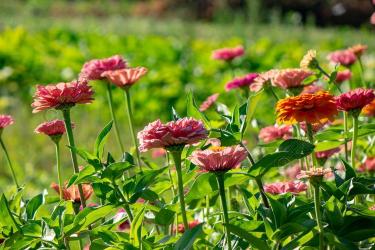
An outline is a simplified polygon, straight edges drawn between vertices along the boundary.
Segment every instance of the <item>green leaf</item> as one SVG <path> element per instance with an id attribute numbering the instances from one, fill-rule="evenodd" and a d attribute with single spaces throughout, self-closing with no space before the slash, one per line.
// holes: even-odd
<path id="1" fill-rule="evenodd" d="M 268 245 L 265 240 L 255 237 L 254 235 L 237 226 L 230 224 L 226 224 L 230 232 L 249 242 L 251 246 L 257 249 L 264 250 L 270 249 Z"/>
<path id="2" fill-rule="evenodd" d="M 175 212 L 171 210 L 163 208 L 155 215 L 155 223 L 156 223 L 160 225 L 169 225 L 173 223 L 174 219 Z"/>
<path id="3" fill-rule="evenodd" d="M 102 173 L 102 178 L 107 178 L 111 180 L 114 180 L 119 178 L 123 176 L 124 172 L 134 167 L 135 166 L 128 162 L 116 162 L 118 163 L 113 163 L 106 167 Z"/>
<path id="4" fill-rule="evenodd" d="M 101 160 L 103 152 L 104 144 L 109 133 L 112 127 L 113 123 L 113 121 L 110 121 L 103 129 L 99 134 L 95 142 L 94 151 L 94 155 Z"/>
<path id="5" fill-rule="evenodd" d="M 7 200 L 4 194 L 2 194 L 0 201 L 0 225 L 4 227 L 5 226 L 10 227 L 15 231 L 20 230 L 19 225 L 17 224 L 15 219 L 9 208 L 9 205 Z"/>
<path id="6" fill-rule="evenodd" d="M 315 228 L 307 232 L 303 232 L 300 236 L 294 239 L 285 246 L 284 245 L 283 250 L 293 250 L 306 244 L 314 238 L 314 236 L 318 234 L 318 230 Z"/>
<path id="7" fill-rule="evenodd" d="M 197 237 L 198 237 L 203 233 L 203 229 L 202 231 L 203 224 L 200 224 L 191 229 L 186 230 L 182 236 L 176 243 L 173 249 L 176 250 L 180 250 L 191 249 L 193 244 Z"/>
<path id="8" fill-rule="evenodd" d="M 45 190 L 43 193 L 39 194 L 31 199 L 27 204 L 26 207 L 26 213 L 27 217 L 29 220 L 34 219 L 35 214 L 41 205 L 45 203 L 45 197 L 47 193 Z"/>
<path id="9" fill-rule="evenodd" d="M 73 177 L 73 183 L 76 184 L 93 182 L 97 181 L 99 178 L 95 176 L 96 172 L 94 167 L 90 165 L 84 167 L 78 174 L 76 178 Z M 71 185 L 69 182 L 69 186 Z"/>
<path id="10" fill-rule="evenodd" d="M 324 142 L 319 142 L 315 144 L 315 151 L 319 152 L 339 147 L 340 146 L 345 143 L 343 142 L 345 141 L 322 141 Z"/>
<path id="11" fill-rule="evenodd" d="M 274 221 L 276 226 L 277 224 L 277 228 L 283 224 L 284 224 L 287 218 L 287 209 L 285 205 L 277 200 L 272 198 L 273 197 L 268 196 L 268 199 L 270 203 L 272 210 L 273 216 L 274 214 Z"/>
<path id="12" fill-rule="evenodd" d="M 210 123 L 208 119 L 205 114 L 200 111 L 196 103 L 193 95 L 190 91 L 187 97 L 187 115 L 190 117 L 192 117 L 202 121 L 207 129 L 210 129 L 211 127 Z"/>
<path id="13" fill-rule="evenodd" d="M 145 211 L 145 207 L 142 207 L 142 208 L 137 214 L 134 218 L 131 224 L 130 235 L 130 239 L 133 245 L 138 246 L 139 246 L 142 239 L 140 238 L 139 238 L 141 230 L 141 228 Z"/>

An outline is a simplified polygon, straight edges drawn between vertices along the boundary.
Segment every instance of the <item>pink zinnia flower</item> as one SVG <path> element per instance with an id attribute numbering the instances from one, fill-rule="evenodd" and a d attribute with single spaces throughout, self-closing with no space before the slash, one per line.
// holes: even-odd
<path id="1" fill-rule="evenodd" d="M 264 72 L 260 74 L 255 78 L 253 83 L 250 86 L 250 90 L 254 92 L 257 92 L 267 85 L 269 85 L 273 84 L 273 80 L 276 75 L 277 75 L 278 71 L 279 70 L 273 69 L 266 72 Z"/>
<path id="2" fill-rule="evenodd" d="M 358 171 L 363 172 L 375 172 L 375 157 L 367 157 L 364 163 L 361 164 L 358 170 Z"/>
<path id="3" fill-rule="evenodd" d="M 346 70 L 337 72 L 336 78 L 335 81 L 337 83 L 342 83 L 342 82 L 350 80 L 352 76 L 352 72 L 348 69 Z"/>
<path id="4" fill-rule="evenodd" d="M 356 45 L 350 47 L 347 49 L 351 51 L 359 58 L 367 51 L 368 47 L 367 45 L 360 44 L 356 44 Z"/>
<path id="5" fill-rule="evenodd" d="M 375 13 L 374 11 L 370 18 L 370 23 L 373 25 L 375 25 Z"/>
<path id="6" fill-rule="evenodd" d="M 138 67 L 134 68 L 128 68 L 110 71 L 107 71 L 101 74 L 103 75 L 101 76 L 105 77 L 111 82 L 119 87 L 123 88 L 127 88 L 132 86 L 135 83 L 143 76 L 148 72 L 147 68 L 143 67 Z"/>
<path id="7" fill-rule="evenodd" d="M 373 89 L 368 89 L 358 88 L 345 93 L 344 93 L 337 97 L 336 98 L 336 103 L 338 110 L 347 111 L 357 110 L 361 110 L 362 108 L 370 103 L 375 99 L 375 95 Z"/>
<path id="8" fill-rule="evenodd" d="M 256 73 L 250 73 L 245 76 L 236 78 L 231 81 L 227 83 L 225 87 L 226 91 L 229 91 L 236 88 L 240 88 L 249 87 L 254 81 L 258 76 L 258 74 Z"/>
<path id="9" fill-rule="evenodd" d="M 185 231 L 184 225 L 182 224 L 178 224 L 176 229 L 176 227 L 173 228 L 173 232 L 176 233 L 176 232 L 180 233 L 184 233 Z M 199 225 L 200 223 L 202 223 L 197 220 L 192 220 L 194 221 L 188 222 L 188 226 L 190 230 L 191 229 Z"/>
<path id="10" fill-rule="evenodd" d="M 157 158 L 165 156 L 167 152 L 166 151 L 165 149 L 161 148 L 156 148 L 158 149 L 154 149 L 152 152 L 152 158 Z"/>
<path id="11" fill-rule="evenodd" d="M 235 168 L 239 166 L 242 161 L 247 157 L 247 153 L 245 149 L 238 145 L 237 146 L 225 147 L 221 147 L 213 146 L 208 149 L 204 150 L 198 150 L 193 152 L 189 158 L 192 163 L 200 167 L 202 171 L 209 172 L 225 172 Z"/>
<path id="12" fill-rule="evenodd" d="M 277 182 L 269 184 L 266 184 L 264 187 L 265 192 L 275 195 L 277 194 L 281 194 L 290 193 L 297 194 L 301 192 L 303 192 L 307 190 L 307 186 L 304 182 L 298 181 L 291 181 L 289 182 Z"/>
<path id="13" fill-rule="evenodd" d="M 208 97 L 207 98 L 201 105 L 199 109 L 201 112 L 205 111 L 211 107 L 216 101 L 218 99 L 219 95 L 220 94 L 216 93 L 212 95 L 211 95 Z"/>
<path id="14" fill-rule="evenodd" d="M 51 121 L 42 123 L 43 124 L 38 125 L 36 129 L 35 128 L 35 133 L 42 134 L 40 133 L 50 136 L 55 136 L 64 134 L 66 132 L 65 127 L 64 121 L 56 119 L 56 120 Z"/>
<path id="15" fill-rule="evenodd" d="M 327 159 L 333 155 L 339 152 L 340 152 L 341 149 L 338 147 L 336 148 L 335 148 L 328 150 L 323 151 L 315 152 L 316 157 L 320 159 Z"/>
<path id="16" fill-rule="evenodd" d="M 234 59 L 243 55 L 244 55 L 244 51 L 245 53 L 243 46 L 236 46 L 238 47 L 230 48 L 224 48 L 212 51 L 212 59 L 228 61 L 230 61 Z"/>
<path id="17" fill-rule="evenodd" d="M 159 119 L 153 122 L 146 126 L 143 130 L 138 133 L 138 138 L 140 143 L 139 150 L 143 152 L 153 148 L 163 148 L 168 149 L 168 147 L 177 146 L 196 143 L 203 139 L 207 138 L 208 133 L 204 126 L 202 122 L 193 118 L 185 118 L 175 121 L 171 121 L 164 125 Z"/>
<path id="18" fill-rule="evenodd" d="M 1 130 L 8 126 L 13 124 L 14 122 L 13 118 L 11 117 L 13 116 L 7 115 L 0 115 L 0 130 Z"/>
<path id="19" fill-rule="evenodd" d="M 292 126 L 288 125 L 282 125 L 280 126 L 276 125 L 272 125 L 274 126 L 269 126 L 261 129 L 259 133 L 259 138 L 265 142 L 266 143 L 268 143 L 278 139 L 282 139 L 284 140 L 288 139 L 292 137 Z"/>
<path id="20" fill-rule="evenodd" d="M 91 87 L 86 82 L 74 81 L 67 83 L 59 83 L 55 85 L 45 85 L 47 86 L 38 85 L 36 92 L 34 96 L 34 101 L 32 104 L 33 109 L 33 113 L 52 108 L 61 109 L 71 107 L 77 104 L 82 104 L 91 103 L 93 100 L 93 91 Z"/>
<path id="21" fill-rule="evenodd" d="M 274 77 L 273 81 L 273 85 L 281 88 L 286 89 L 303 86 L 303 81 L 314 73 L 310 71 L 302 69 L 285 69 L 283 70 L 279 70 Z"/>
<path id="22" fill-rule="evenodd" d="M 322 177 L 332 174 L 332 170 L 327 168 L 328 169 L 321 168 L 317 168 L 315 169 L 310 170 L 304 171 L 306 170 L 301 170 L 300 174 L 296 177 L 299 179 L 307 178 Z"/>
<path id="23" fill-rule="evenodd" d="M 77 185 L 73 185 L 69 187 L 66 187 L 67 184 L 64 185 L 66 186 L 62 188 L 63 198 L 64 200 L 71 201 L 78 203 L 80 202 L 80 196 L 79 192 L 78 187 Z M 92 186 L 88 184 L 84 184 L 82 185 L 83 191 L 83 193 L 85 200 L 88 200 L 92 194 L 93 192 Z M 57 193 L 60 193 L 60 188 L 58 184 L 54 183 L 52 183 L 51 186 Z"/>
<path id="24" fill-rule="evenodd" d="M 318 93 L 316 92 L 322 91 L 324 90 L 322 86 L 315 84 L 311 84 L 309 85 L 308 85 L 304 87 L 302 92 L 300 93 L 303 94 L 307 94 L 305 93 L 311 94 Z"/>
<path id="25" fill-rule="evenodd" d="M 80 74 L 80 78 L 84 78 L 88 80 L 100 80 L 104 78 L 102 75 L 105 71 L 110 71 L 115 70 L 122 69 L 127 67 L 127 63 L 122 57 L 118 55 L 114 55 L 114 56 L 108 58 L 100 59 L 94 59 L 89 61 L 85 63 L 82 69 Z"/>
<path id="26" fill-rule="evenodd" d="M 334 63 L 338 63 L 344 66 L 350 66 L 356 62 L 357 58 L 355 54 L 352 51 L 348 50 L 339 50 L 333 52 L 328 55 L 328 59 L 332 62 Z"/>
<path id="27" fill-rule="evenodd" d="M 318 132 L 323 129 L 326 125 L 330 124 L 330 122 L 328 121 L 326 122 L 316 123 L 310 124 L 312 125 L 312 129 L 314 133 Z M 301 128 L 306 134 L 307 132 L 307 127 L 306 122 L 302 122 L 303 123 L 300 123 Z"/>

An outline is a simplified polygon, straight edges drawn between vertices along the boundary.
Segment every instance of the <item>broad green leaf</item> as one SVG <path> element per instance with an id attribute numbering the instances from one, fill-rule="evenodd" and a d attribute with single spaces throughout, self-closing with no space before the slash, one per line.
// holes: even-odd
<path id="1" fill-rule="evenodd" d="M 230 232 L 248 241 L 252 247 L 256 248 L 254 249 L 265 250 L 270 249 L 268 245 L 265 240 L 255 237 L 252 233 L 248 232 L 245 230 L 237 226 L 230 224 L 225 225 L 227 226 Z"/>
<path id="2" fill-rule="evenodd" d="M 244 133 L 246 129 L 248 124 L 250 124 L 251 120 L 253 117 L 255 113 L 256 109 L 257 106 L 262 97 L 263 91 L 265 90 L 262 90 L 254 94 L 250 95 L 248 99 L 246 108 L 247 108 L 246 116 L 246 120 L 243 127 L 241 127 L 241 130 L 242 134 Z"/>
<path id="3" fill-rule="evenodd" d="M 345 141 L 322 141 L 324 142 L 319 142 L 315 144 L 315 151 L 319 152 L 339 147 L 340 146 L 345 143 L 343 142 Z"/>
<path id="4" fill-rule="evenodd" d="M 35 214 L 41 205 L 45 203 L 45 197 L 47 193 L 45 190 L 43 193 L 39 194 L 31 199 L 30 200 L 27 204 L 26 207 L 26 213 L 27 217 L 29 220 L 34 219 Z"/>
<path id="5" fill-rule="evenodd" d="M 103 129 L 99 134 L 97 138 L 96 139 L 94 149 L 94 155 L 100 159 L 102 158 L 104 144 L 109 133 L 112 127 L 113 123 L 113 121 L 110 121 Z"/>
<path id="6" fill-rule="evenodd" d="M 202 226 L 203 228 L 203 224 L 200 224 L 191 229 L 186 230 L 179 240 L 176 243 L 173 249 L 176 250 L 180 250 L 191 249 L 193 244 L 197 237 L 198 237 L 203 233 Z"/>
<path id="7" fill-rule="evenodd" d="M 10 211 L 8 202 L 4 194 L 2 194 L 0 201 L 0 225 L 2 226 L 6 226 L 10 227 L 15 231 L 19 230 L 20 229 L 18 224 L 13 216 L 12 212 Z"/>
<path id="8" fill-rule="evenodd" d="M 173 223 L 174 219 L 175 212 L 171 210 L 163 208 L 155 215 L 155 223 L 159 224 L 160 225 L 169 225 Z"/>
<path id="9" fill-rule="evenodd" d="M 111 180 L 114 180 L 119 178 L 123 176 L 124 172 L 134 167 L 134 165 L 133 165 L 128 162 L 117 162 L 111 164 L 107 167 L 106 167 L 102 173 L 102 178 L 107 178 Z"/>
<path id="10" fill-rule="evenodd" d="M 202 121 L 207 129 L 210 129 L 211 127 L 209 120 L 204 113 L 200 112 L 198 107 L 196 103 L 193 95 L 192 92 L 190 92 L 187 97 L 187 115 L 190 117 L 192 117 Z"/>
<path id="11" fill-rule="evenodd" d="M 141 242 L 142 238 L 139 237 L 141 232 L 141 229 L 145 211 L 145 207 L 142 207 L 142 208 L 137 214 L 134 218 L 131 224 L 130 235 L 130 239 L 133 245 L 138 246 L 142 243 Z"/>

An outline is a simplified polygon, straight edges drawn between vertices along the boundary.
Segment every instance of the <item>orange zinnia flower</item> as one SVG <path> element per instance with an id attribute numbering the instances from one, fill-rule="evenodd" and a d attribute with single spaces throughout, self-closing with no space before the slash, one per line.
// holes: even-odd
<path id="1" fill-rule="evenodd" d="M 323 123 L 329 120 L 334 121 L 334 116 L 338 113 L 334 97 L 325 91 L 320 91 L 314 94 L 302 94 L 298 96 L 286 98 L 279 101 L 276 106 L 277 118 L 278 123 L 290 124 L 294 124 L 298 122 L 304 122 L 312 124 L 317 123 Z"/>

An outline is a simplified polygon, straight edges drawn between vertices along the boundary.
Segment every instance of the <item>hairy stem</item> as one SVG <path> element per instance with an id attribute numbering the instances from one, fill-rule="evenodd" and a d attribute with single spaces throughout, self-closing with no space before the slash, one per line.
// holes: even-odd
<path id="1" fill-rule="evenodd" d="M 216 176 L 218 184 L 220 197 L 221 199 L 223 214 L 223 218 L 225 231 L 227 244 L 228 250 L 232 250 L 230 236 L 230 231 L 228 227 L 229 223 L 229 219 L 228 212 L 227 203 L 225 193 L 224 177 L 224 173 L 217 173 Z"/>
<path id="2" fill-rule="evenodd" d="M 20 187 L 18 182 L 17 179 L 13 166 L 13 165 L 10 159 L 8 152 L 1 136 L 0 134 L 0 142 L 6 157 L 7 162 L 9 167 L 10 168 L 13 180 L 17 188 L 17 190 L 20 190 Z"/>
<path id="3" fill-rule="evenodd" d="M 320 207 L 321 209 L 320 194 L 320 189 L 319 184 L 315 183 L 311 183 L 313 187 L 314 191 L 314 199 L 315 213 L 316 221 L 318 226 L 319 232 L 319 250 L 324 250 L 324 235 L 322 221 L 321 216 L 321 212 Z"/>
<path id="4" fill-rule="evenodd" d="M 353 115 L 353 129 L 352 140 L 351 157 L 351 162 L 352 168 L 356 169 L 355 168 L 355 156 L 357 143 L 358 131 L 358 116 L 354 114 Z"/>
<path id="5" fill-rule="evenodd" d="M 63 183 L 61 171 L 61 167 L 60 152 L 60 148 L 58 140 L 57 142 L 56 140 L 55 145 L 56 163 L 58 179 L 59 187 L 59 195 L 61 202 L 63 199 Z"/>
<path id="6" fill-rule="evenodd" d="M 344 144 L 345 156 L 345 160 L 348 161 L 348 142 L 347 138 L 348 126 L 348 115 L 346 111 L 343 111 L 344 125 Z"/>

